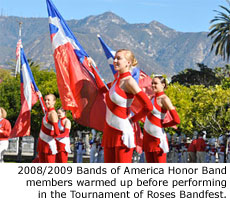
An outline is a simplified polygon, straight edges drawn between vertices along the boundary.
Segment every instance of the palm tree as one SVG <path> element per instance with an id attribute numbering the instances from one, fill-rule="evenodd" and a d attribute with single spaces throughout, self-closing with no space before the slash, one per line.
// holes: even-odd
<path id="1" fill-rule="evenodd" d="M 208 34 L 213 40 L 211 51 L 216 47 L 215 54 L 216 55 L 221 55 L 224 61 L 225 60 L 227 55 L 227 61 L 229 61 L 230 55 L 230 9 L 227 8 L 223 6 L 219 6 L 225 11 L 223 12 L 222 12 L 215 10 L 214 11 L 218 13 L 210 22 L 211 24 L 214 23 L 214 24 L 210 26 L 209 30 L 211 30 Z M 228 0 L 226 0 L 229 6 L 230 8 L 230 1 Z"/>

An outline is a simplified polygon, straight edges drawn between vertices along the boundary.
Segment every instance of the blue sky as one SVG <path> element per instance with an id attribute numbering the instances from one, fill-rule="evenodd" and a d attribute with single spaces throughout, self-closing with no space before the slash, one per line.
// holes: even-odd
<path id="1" fill-rule="evenodd" d="M 213 10 L 217 10 L 222 11 L 219 5 L 228 6 L 226 0 L 53 0 L 54 3 L 59 11 L 66 20 L 71 19 L 81 19 L 91 15 L 97 15 L 109 11 L 113 12 L 124 19 L 129 23 L 148 23 L 155 20 L 175 30 L 183 32 L 194 32 L 209 31 L 210 21 L 216 14 Z M 0 4 L 1 14 L 11 16 L 34 17 L 47 17 L 46 0 L 0 0 Z"/>

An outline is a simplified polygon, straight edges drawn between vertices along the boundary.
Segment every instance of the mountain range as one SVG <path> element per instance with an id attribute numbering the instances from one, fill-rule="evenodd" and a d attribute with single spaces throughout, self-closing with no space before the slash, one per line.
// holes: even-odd
<path id="1" fill-rule="evenodd" d="M 70 20 L 66 21 L 69 26 L 83 47 L 91 57 L 95 60 L 100 70 L 103 77 L 109 81 L 112 77 L 110 70 L 102 48 L 96 34 L 100 34 L 103 39 L 112 49 L 117 50 L 123 48 L 131 49 L 134 53 L 139 63 L 139 67 L 148 74 L 165 74 L 170 77 L 187 68 L 197 69 L 196 63 L 202 63 L 211 67 L 222 66 L 226 64 L 221 58 L 214 55 L 214 52 L 210 53 L 211 43 L 211 39 L 207 37 L 208 32 L 180 32 L 170 28 L 156 21 L 148 23 L 130 24 L 122 18 L 111 12 L 106 12 L 102 14 L 94 16 L 89 16 L 80 20 Z M 15 50 L 18 39 L 19 22 L 22 22 L 22 42 L 27 57 L 40 64 L 41 68 L 54 68 L 54 64 L 49 32 L 48 18 L 27 18 L 11 16 L 0 16 L 0 68 L 12 68 L 13 64 L 12 60 L 15 60 Z"/>

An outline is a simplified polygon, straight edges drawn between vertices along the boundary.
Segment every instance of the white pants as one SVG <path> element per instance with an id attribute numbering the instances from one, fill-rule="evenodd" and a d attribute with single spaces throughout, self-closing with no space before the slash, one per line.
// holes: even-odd
<path id="1" fill-rule="evenodd" d="M 3 161 L 3 157 L 5 152 L 8 148 L 9 141 L 7 140 L 3 140 L 1 141 L 0 142 L 0 163 L 1 163 L 5 162 Z"/>
<path id="2" fill-rule="evenodd" d="M 187 163 L 188 161 L 188 153 L 186 151 L 182 153 L 181 159 L 181 163 Z"/>
<path id="3" fill-rule="evenodd" d="M 206 152 L 201 151 L 197 151 L 196 154 L 196 162 L 199 163 L 205 163 L 205 156 Z"/>
<path id="4" fill-rule="evenodd" d="M 219 163 L 224 163 L 224 154 L 219 154 Z"/>

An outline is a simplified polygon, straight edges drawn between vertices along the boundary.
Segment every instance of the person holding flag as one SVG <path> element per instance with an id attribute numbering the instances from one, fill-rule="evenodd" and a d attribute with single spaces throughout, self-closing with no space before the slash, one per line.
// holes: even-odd
<path id="1" fill-rule="evenodd" d="M 5 161 L 3 160 L 4 152 L 7 150 L 9 142 L 9 138 L 11 131 L 11 126 L 10 122 L 6 119 L 7 113 L 4 108 L 0 107 L 0 163 L 2 163 Z"/>
<path id="2" fill-rule="evenodd" d="M 56 98 L 54 94 L 49 94 L 45 96 L 45 102 L 39 90 L 38 94 L 42 109 L 44 113 L 44 116 L 42 120 L 42 124 L 41 129 L 39 135 L 38 146 L 38 150 L 39 162 L 42 163 L 55 163 L 56 161 L 57 147 L 55 137 L 59 136 L 60 132 L 59 133 L 58 122 L 58 116 L 56 111 L 55 110 L 54 106 L 56 102 Z"/>
<path id="3" fill-rule="evenodd" d="M 148 112 L 152 110 L 152 104 L 147 96 L 140 88 L 135 80 L 132 76 L 130 71 L 131 67 L 137 66 L 137 61 L 133 53 L 129 50 L 125 49 L 121 49 L 116 52 L 113 63 L 114 64 L 114 68 L 117 72 L 117 75 L 111 86 L 109 90 L 106 94 L 106 119 L 103 132 L 102 145 L 104 148 L 104 163 L 131 163 L 132 159 L 133 151 L 136 146 L 134 131 L 132 124 L 140 119 L 145 116 Z M 136 97 L 142 106 L 141 110 L 136 114 L 131 117 L 130 110 L 131 105 L 133 101 L 134 97 Z M 94 66 L 92 70 L 96 79 L 97 84 L 99 88 L 105 89 L 104 84 L 95 72 Z M 93 61 L 89 57 L 88 61 L 90 66 L 92 65 Z"/>
<path id="4" fill-rule="evenodd" d="M 131 162 L 132 154 L 132 148 L 135 147 L 133 127 L 129 121 L 129 117 L 130 105 L 135 94 L 139 98 L 145 107 L 134 118 L 135 120 L 146 115 L 150 108 L 152 110 L 152 105 L 150 101 L 143 91 L 142 92 L 135 80 L 130 75 L 131 66 L 135 66 L 137 63 L 131 51 L 125 50 L 116 53 L 114 65 L 116 70 L 119 72 L 117 78 L 114 82 L 112 87 L 111 93 L 115 95 L 115 102 L 118 101 L 121 106 L 106 100 L 107 108 L 105 103 L 104 94 L 99 90 L 100 86 L 96 84 L 98 79 L 100 84 L 106 89 L 106 85 L 102 81 L 97 69 L 91 65 L 90 68 L 88 64 L 88 55 L 74 35 L 51 0 L 46 0 L 49 19 L 50 34 L 56 71 L 57 81 L 62 106 L 66 110 L 71 110 L 75 120 L 82 125 L 90 127 L 102 131 L 104 128 L 104 133 L 108 133 L 109 131 L 108 125 L 112 126 L 112 129 L 115 130 L 115 140 L 108 138 L 110 141 L 107 146 L 107 139 L 105 140 L 105 144 L 108 148 L 112 147 L 111 151 L 108 149 L 105 154 L 105 162 Z M 127 157 L 120 154 L 115 161 L 114 155 L 109 153 L 117 148 L 114 147 L 121 147 L 119 151 L 124 153 Z M 116 93 L 114 89 L 120 89 L 118 96 L 122 99 L 117 99 Z M 108 108 L 110 104 L 110 111 L 105 112 Z M 116 128 L 117 124 L 122 129 Z M 115 121 L 112 125 L 109 121 Z M 113 115 L 118 119 L 114 120 Z M 107 93 L 107 100 L 108 98 L 109 93 Z M 116 113 L 122 114 L 117 116 Z M 112 114 L 108 113 L 112 110 Z M 105 127 L 106 123 L 108 123 L 107 127 Z M 120 113 L 118 112 L 122 109 Z M 107 119 L 105 123 L 105 118 Z"/>
<path id="5" fill-rule="evenodd" d="M 180 119 L 175 109 L 167 95 L 165 95 L 164 90 L 167 86 L 166 79 L 160 75 L 155 75 L 152 80 L 152 87 L 155 93 L 155 95 L 152 100 L 153 106 L 153 111 L 149 112 L 146 118 L 144 125 L 144 129 L 143 150 L 145 151 L 146 161 L 149 163 L 166 163 L 166 154 L 169 150 L 169 148 L 166 134 L 163 128 L 170 127 L 180 123 Z M 167 110 L 170 114 L 173 119 L 165 123 L 164 120 Z"/>

